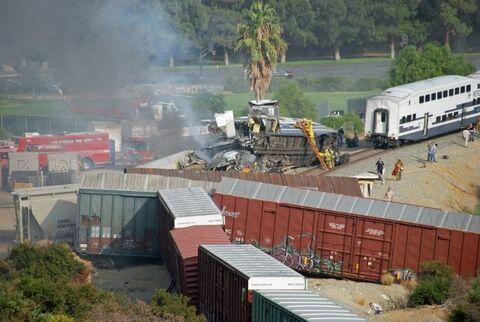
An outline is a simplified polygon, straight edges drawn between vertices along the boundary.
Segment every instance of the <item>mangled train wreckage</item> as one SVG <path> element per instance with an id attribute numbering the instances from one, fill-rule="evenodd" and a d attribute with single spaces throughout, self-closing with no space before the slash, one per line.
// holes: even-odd
<path id="1" fill-rule="evenodd" d="M 213 170 L 230 171 L 257 172 L 282 172 L 291 168 L 312 166 L 318 163 L 329 164 L 329 168 L 349 161 L 349 154 L 340 154 L 336 148 L 337 132 L 332 129 L 311 121 L 303 119 L 279 117 L 279 102 L 275 100 L 249 101 L 249 116 L 234 118 L 231 111 L 221 114 L 215 114 L 215 120 L 203 120 L 204 124 L 209 127 L 209 132 L 215 134 L 215 139 L 208 146 L 186 153 L 179 154 L 179 158 L 173 165 L 178 169 Z M 148 164 L 142 165 L 142 167 L 154 167 L 161 159 Z M 300 125 L 302 121 L 306 121 L 310 128 L 305 130 Z M 171 157 L 167 157 L 172 165 Z M 322 163 L 324 158 L 327 163 Z"/>

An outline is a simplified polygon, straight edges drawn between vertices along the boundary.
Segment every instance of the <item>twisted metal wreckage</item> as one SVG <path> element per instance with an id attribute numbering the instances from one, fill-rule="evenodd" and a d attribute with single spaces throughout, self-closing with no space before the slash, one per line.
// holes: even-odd
<path id="1" fill-rule="evenodd" d="M 274 100 L 249 101 L 249 116 L 234 119 L 232 110 L 221 114 L 215 114 L 215 120 L 204 120 L 203 123 L 209 128 L 209 132 L 215 135 L 216 139 L 206 147 L 186 153 L 177 163 L 177 169 L 212 170 L 254 172 L 283 172 L 295 167 L 307 167 L 318 163 L 325 170 L 349 161 L 349 154 L 340 154 L 336 146 L 338 132 L 307 119 L 297 119 L 280 117 L 278 101 Z"/>

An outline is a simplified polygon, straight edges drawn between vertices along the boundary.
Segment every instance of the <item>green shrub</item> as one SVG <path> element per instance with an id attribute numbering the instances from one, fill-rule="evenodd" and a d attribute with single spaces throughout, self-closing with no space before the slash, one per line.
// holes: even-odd
<path id="1" fill-rule="evenodd" d="M 449 291 L 450 284 L 446 283 L 441 280 L 435 280 L 429 281 L 421 282 L 414 290 L 410 295 L 408 301 L 408 307 L 415 307 L 421 305 L 425 305 L 442 304 L 448 299 Z"/>
<path id="2" fill-rule="evenodd" d="M 221 113 L 226 110 L 227 106 L 224 96 L 221 94 L 214 94 L 204 91 L 194 96 L 192 103 L 193 112 L 197 114 L 197 116 L 202 117 L 211 117 L 215 113 Z"/>
<path id="3" fill-rule="evenodd" d="M 290 117 L 304 118 L 315 119 L 316 115 L 314 105 L 304 94 L 300 88 L 294 83 L 289 83 L 278 90 L 275 94 L 275 99 L 279 100 L 280 115 Z"/>
<path id="4" fill-rule="evenodd" d="M 472 285 L 471 289 L 469 293 L 468 298 L 471 303 L 475 303 L 480 304 L 480 275 L 478 275 L 475 279 Z"/>
<path id="5" fill-rule="evenodd" d="M 428 261 L 422 263 L 418 277 L 419 282 L 417 286 L 409 296 L 408 306 L 413 307 L 426 304 L 443 304 L 448 299 L 450 288 L 452 284 L 454 276 L 453 270 L 446 265 L 436 261 Z"/>
<path id="6" fill-rule="evenodd" d="M 46 246 L 36 246 L 24 243 L 15 246 L 11 251 L 7 259 L 8 263 L 18 275 L 25 276 L 31 276 L 41 278 L 45 278 L 57 281 L 67 281 L 74 278 L 84 270 L 86 269 L 84 265 L 75 259 L 73 254 L 67 245 L 62 244 L 58 244 Z"/>
<path id="7" fill-rule="evenodd" d="M 228 77 L 225 81 L 224 88 L 224 90 L 233 93 L 244 93 L 248 91 L 249 87 L 248 80 L 241 78 Z"/>
<path id="8" fill-rule="evenodd" d="M 454 273 L 452 268 L 440 262 L 436 261 L 426 261 L 421 264 L 420 270 L 418 276 L 419 282 L 427 281 L 431 281 L 440 279 L 445 281 L 450 284 L 453 280 L 454 276 Z"/>
<path id="9" fill-rule="evenodd" d="M 195 307 L 188 305 L 189 299 L 182 295 L 173 295 L 169 293 L 162 289 L 157 290 L 152 298 L 152 306 L 155 313 L 164 318 L 171 318 L 176 316 L 183 317 L 185 322 L 203 322 L 207 320 L 202 316 L 197 316 L 196 313 Z"/>

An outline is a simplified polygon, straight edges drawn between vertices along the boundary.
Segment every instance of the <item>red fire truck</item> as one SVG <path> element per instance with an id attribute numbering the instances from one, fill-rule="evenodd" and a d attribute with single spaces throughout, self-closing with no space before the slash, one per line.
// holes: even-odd
<path id="1" fill-rule="evenodd" d="M 29 137 L 24 137 L 20 138 L 17 152 L 43 152 L 47 153 L 56 152 L 76 152 L 81 163 L 81 167 L 85 170 L 91 169 L 98 165 L 110 164 L 114 158 L 114 142 L 109 140 L 109 133 L 71 133 L 59 135 L 36 135 Z M 40 154 L 39 159 L 40 167 L 44 167 L 48 165 L 47 155 Z"/>

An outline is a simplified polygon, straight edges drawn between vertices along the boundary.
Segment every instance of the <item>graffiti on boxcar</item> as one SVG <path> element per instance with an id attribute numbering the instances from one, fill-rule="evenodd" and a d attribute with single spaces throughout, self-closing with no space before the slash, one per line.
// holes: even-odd
<path id="1" fill-rule="evenodd" d="M 221 211 L 222 215 L 225 217 L 227 217 L 236 218 L 240 216 L 240 212 L 237 211 L 236 213 L 235 211 L 233 212 L 227 211 L 225 206 L 224 206 Z"/>
<path id="2" fill-rule="evenodd" d="M 139 238 L 135 237 L 126 237 L 126 238 L 122 240 L 121 247 L 122 248 L 128 250 L 133 250 L 141 248 L 142 242 L 143 241 Z"/>
<path id="3" fill-rule="evenodd" d="M 304 234 L 295 237 L 300 239 L 304 238 L 308 238 L 310 241 L 306 249 L 299 249 L 293 245 L 294 237 L 286 235 L 280 243 L 271 248 L 261 246 L 258 241 L 253 241 L 252 244 L 264 252 L 268 253 L 273 257 L 287 266 L 295 270 L 312 273 L 322 273 L 337 274 L 341 272 L 343 265 L 342 261 L 338 259 L 335 252 L 329 254 L 323 258 L 319 257 L 312 246 L 312 244 L 315 245 L 315 238 L 310 233 Z"/>

